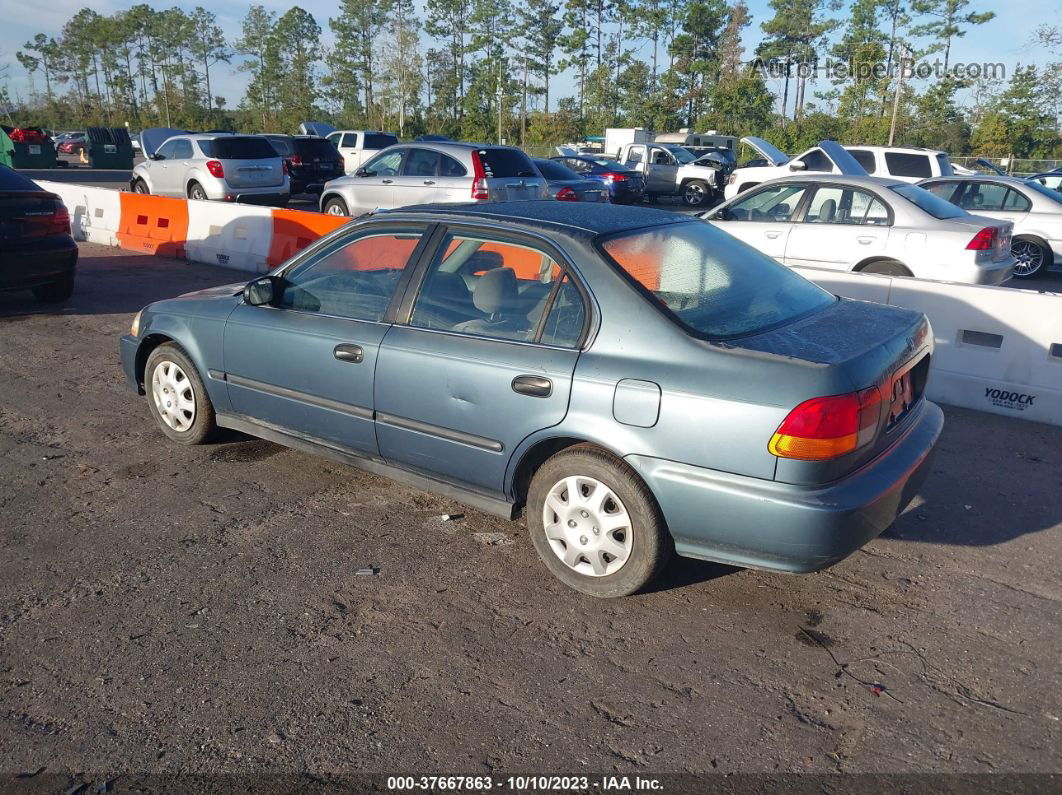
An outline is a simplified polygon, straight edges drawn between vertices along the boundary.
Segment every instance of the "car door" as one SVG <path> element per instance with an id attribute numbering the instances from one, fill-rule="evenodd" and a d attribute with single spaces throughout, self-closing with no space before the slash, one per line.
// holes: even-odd
<path id="1" fill-rule="evenodd" d="M 372 229 L 356 231 L 311 250 L 276 277 L 276 296 L 272 305 L 256 306 L 240 303 L 225 324 L 223 349 L 229 398 L 234 411 L 256 422 L 353 451 L 374 456 L 378 452 L 373 417 L 373 379 L 381 343 L 390 328 L 392 305 L 407 267 L 427 238 L 425 225 L 374 225 Z"/>
<path id="2" fill-rule="evenodd" d="M 851 187 L 827 184 L 817 186 L 807 202 L 807 207 L 798 223 L 793 224 L 786 246 L 784 261 L 786 265 L 848 270 L 857 264 L 886 254 L 891 216 L 882 200 L 869 192 Z"/>
<path id="3" fill-rule="evenodd" d="M 151 189 L 154 194 L 165 196 L 173 196 L 180 179 L 178 173 L 181 169 L 178 163 L 174 158 L 177 150 L 177 139 L 169 139 L 156 150 L 154 158 L 149 161 L 149 172 L 151 180 Z M 184 196 L 182 192 L 176 195 Z"/>
<path id="4" fill-rule="evenodd" d="M 642 176 L 643 181 L 647 186 L 648 174 L 648 154 L 646 145 L 637 144 L 628 146 L 625 156 L 624 164 L 628 170 L 639 172 Z"/>
<path id="5" fill-rule="evenodd" d="M 646 191 L 661 194 L 673 194 L 677 192 L 677 175 L 679 166 L 673 155 L 661 147 L 649 147 L 649 162 L 646 179 Z"/>
<path id="6" fill-rule="evenodd" d="M 753 189 L 739 198 L 722 207 L 709 217 L 710 222 L 726 232 L 781 262 L 786 255 L 786 245 L 796 217 L 807 191 L 807 183 L 784 182 Z"/>
<path id="7" fill-rule="evenodd" d="M 395 148 L 382 152 L 370 160 L 356 172 L 350 185 L 350 194 L 352 198 L 351 213 L 356 216 L 378 209 L 389 209 L 395 207 L 395 183 L 401 171 L 405 155 L 408 150 L 404 148 Z"/>
<path id="8" fill-rule="evenodd" d="M 404 157 L 400 173 L 394 179 L 394 187 L 392 203 L 394 207 L 401 207 L 431 203 L 435 201 L 437 190 L 438 174 L 440 155 L 438 151 L 417 147 L 410 147 Z"/>
<path id="9" fill-rule="evenodd" d="M 175 139 L 172 160 L 169 160 L 168 177 L 171 181 L 171 195 L 178 196 L 187 196 L 187 177 L 192 166 L 195 155 L 191 139 Z"/>
<path id="10" fill-rule="evenodd" d="M 587 324 L 587 306 L 583 291 L 573 279 L 558 252 L 547 242 L 485 228 L 455 227 L 446 232 L 430 259 L 425 258 L 416 299 L 407 297 L 408 325 L 395 325 L 382 346 L 376 372 L 377 435 L 381 455 L 390 462 L 496 496 L 503 494 L 506 469 L 513 451 L 529 434 L 560 423 L 566 414 L 574 369 Z"/>
<path id="11" fill-rule="evenodd" d="M 327 140 L 331 142 L 343 157 L 345 172 L 350 175 L 355 172 L 360 165 L 359 157 L 360 153 L 359 144 L 359 134 L 355 132 L 346 132 L 338 131 L 328 135 Z"/>
<path id="12" fill-rule="evenodd" d="M 465 165 L 447 154 L 440 153 L 438 173 L 434 201 L 438 203 L 461 203 L 470 201 L 472 193 L 472 180 Z"/>

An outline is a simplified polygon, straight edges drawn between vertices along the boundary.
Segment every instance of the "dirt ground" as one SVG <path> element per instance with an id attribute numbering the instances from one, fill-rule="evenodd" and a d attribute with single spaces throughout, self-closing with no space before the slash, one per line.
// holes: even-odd
<path id="1" fill-rule="evenodd" d="M 770 773 L 1055 773 L 1062 770 L 1062 429 L 951 408 L 935 469 L 923 492 L 893 529 L 845 562 L 814 576 L 785 576 L 677 560 L 652 592 L 612 602 L 583 597 L 550 578 L 536 557 L 523 527 L 340 465 L 238 435 L 212 445 L 186 449 L 165 440 L 119 370 L 116 342 L 136 310 L 153 300 L 242 278 L 232 271 L 128 254 L 84 244 L 76 296 L 63 309 L 41 308 L 27 293 L 0 294 L 0 789 L 73 792 L 80 782 L 122 783 L 146 775 L 202 775 L 197 781 L 248 781 L 288 775 L 307 782 L 354 781 L 359 774 L 568 775 Z"/>

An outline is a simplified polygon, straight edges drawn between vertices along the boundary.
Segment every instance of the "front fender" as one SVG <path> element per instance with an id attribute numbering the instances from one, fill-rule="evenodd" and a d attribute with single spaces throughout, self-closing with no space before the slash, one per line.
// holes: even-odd
<path id="1" fill-rule="evenodd" d="M 226 317 L 204 317 L 152 312 L 148 307 L 142 316 L 137 355 L 137 367 L 139 372 L 151 351 L 161 343 L 169 340 L 179 345 L 193 362 L 216 410 L 229 411 L 230 407 L 226 384 L 223 380 L 211 378 L 211 371 L 224 372 L 223 349 L 223 337 Z"/>

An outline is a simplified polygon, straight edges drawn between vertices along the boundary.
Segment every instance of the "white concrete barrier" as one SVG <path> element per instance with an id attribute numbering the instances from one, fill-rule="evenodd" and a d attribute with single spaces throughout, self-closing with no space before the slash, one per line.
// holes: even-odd
<path id="1" fill-rule="evenodd" d="M 37 183 L 44 189 L 59 195 L 68 209 L 71 219 L 72 233 L 75 239 L 111 246 L 118 246 L 117 234 L 121 217 L 120 194 L 117 190 L 66 183 L 38 180 Z"/>
<path id="2" fill-rule="evenodd" d="M 1062 294 L 1006 287 L 993 287 L 840 272 L 799 267 L 796 271 L 835 294 L 915 309 L 926 314 L 933 327 L 936 346 L 926 396 L 939 402 L 1062 426 Z"/>
<path id="3" fill-rule="evenodd" d="M 188 231 L 185 249 L 188 260 L 253 272 L 265 272 L 270 269 L 267 263 L 273 234 L 273 216 L 270 208 L 248 205 L 188 200 Z"/>

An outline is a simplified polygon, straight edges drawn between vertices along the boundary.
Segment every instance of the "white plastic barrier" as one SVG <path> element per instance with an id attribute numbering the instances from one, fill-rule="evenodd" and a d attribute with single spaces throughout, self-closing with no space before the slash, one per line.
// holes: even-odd
<path id="1" fill-rule="evenodd" d="M 118 246 L 117 234 L 119 227 L 121 212 L 119 191 L 110 189 L 49 181 L 37 180 L 38 184 L 44 189 L 60 196 L 70 212 L 72 233 L 75 239 L 111 246 Z"/>
<path id="2" fill-rule="evenodd" d="M 926 314 L 932 324 L 936 346 L 926 396 L 939 402 L 1062 426 L 1062 294 L 1003 287 L 993 287 L 840 272 L 797 267 L 801 274 L 835 294 L 915 309 Z"/>
<path id="3" fill-rule="evenodd" d="M 250 272 L 265 272 L 269 270 L 267 262 L 273 235 L 273 217 L 270 208 L 250 205 L 188 200 L 188 230 L 185 251 L 188 259 L 197 262 L 228 267 Z"/>

